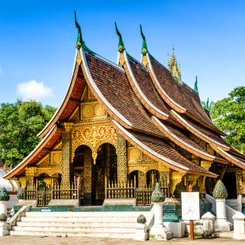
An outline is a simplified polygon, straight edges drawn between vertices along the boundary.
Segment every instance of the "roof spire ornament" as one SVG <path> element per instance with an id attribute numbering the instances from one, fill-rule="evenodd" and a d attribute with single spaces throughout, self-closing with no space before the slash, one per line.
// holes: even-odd
<path id="1" fill-rule="evenodd" d="M 211 111 L 210 110 L 209 97 L 208 97 L 205 103 L 205 108 L 207 111 Z"/>
<path id="2" fill-rule="evenodd" d="M 119 31 L 117 27 L 116 21 L 115 24 L 116 34 L 118 35 L 119 39 L 118 48 L 118 50 L 121 54 L 125 49 L 124 44 L 121 33 Z"/>
<path id="3" fill-rule="evenodd" d="M 196 75 L 196 79 L 194 85 L 194 91 L 198 94 L 199 94 L 198 87 L 198 79 Z"/>
<path id="4" fill-rule="evenodd" d="M 94 52 L 90 50 L 86 45 L 82 37 L 82 34 L 80 25 L 77 20 L 76 16 L 76 12 L 74 9 L 74 16 L 76 28 L 78 29 L 77 39 L 76 46 L 77 49 L 80 50 L 80 48 L 84 48 L 83 49 L 92 53 Z"/>
<path id="5" fill-rule="evenodd" d="M 171 57 L 168 60 L 168 66 L 173 75 L 179 80 L 181 81 L 181 73 L 178 63 L 177 65 L 177 60 L 176 60 L 174 51 L 174 47 L 173 45 L 172 53 Z"/>
<path id="6" fill-rule="evenodd" d="M 78 29 L 77 40 L 76 44 L 76 48 L 79 50 L 82 46 L 83 41 L 82 39 L 82 35 L 81 28 L 78 22 L 77 23 L 76 12 L 74 9 L 74 16 L 76 28 Z"/>
<path id="7" fill-rule="evenodd" d="M 140 23 L 140 31 L 142 39 L 142 50 L 141 51 L 142 55 L 146 55 L 147 53 L 148 52 L 146 39 L 142 29 L 142 25 Z"/>

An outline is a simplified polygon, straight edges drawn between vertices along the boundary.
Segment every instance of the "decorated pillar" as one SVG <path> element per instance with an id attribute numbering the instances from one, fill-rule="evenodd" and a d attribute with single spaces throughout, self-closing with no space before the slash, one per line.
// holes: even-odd
<path id="1" fill-rule="evenodd" d="M 170 188 L 170 196 L 173 196 L 175 190 L 177 185 L 178 184 L 182 181 L 182 177 L 186 174 L 184 173 L 172 171 L 171 173 Z"/>
<path id="2" fill-rule="evenodd" d="M 31 168 L 26 168 L 26 188 L 30 190 L 31 190 L 35 189 L 34 176 L 35 178 L 36 171 L 36 167 L 29 167 Z"/>
<path id="3" fill-rule="evenodd" d="M 138 171 L 138 186 L 140 187 L 144 187 L 146 184 L 146 173 L 144 173 L 140 171 Z"/>
<path id="4" fill-rule="evenodd" d="M 126 141 L 121 135 L 117 134 L 117 151 L 116 149 L 117 157 L 117 174 L 118 182 L 123 183 L 127 183 L 127 162 L 126 145 Z"/>
<path id="5" fill-rule="evenodd" d="M 202 179 L 202 181 L 200 187 L 200 193 L 204 195 L 205 193 L 206 195 L 206 177 L 205 175 Z M 201 160 L 201 164 L 200 166 L 205 169 L 208 170 L 209 170 L 212 164 L 212 162 L 210 161 L 205 160 Z"/>
<path id="6" fill-rule="evenodd" d="M 71 170 L 70 166 L 71 160 L 71 134 L 73 123 L 69 122 L 65 122 L 64 125 L 64 130 L 62 134 L 62 184 L 61 182 L 62 189 L 70 189 L 70 180 Z"/>
<path id="7" fill-rule="evenodd" d="M 84 154 L 84 203 L 82 204 L 87 205 L 92 205 L 92 173 L 93 159 L 89 150 L 87 150 Z"/>

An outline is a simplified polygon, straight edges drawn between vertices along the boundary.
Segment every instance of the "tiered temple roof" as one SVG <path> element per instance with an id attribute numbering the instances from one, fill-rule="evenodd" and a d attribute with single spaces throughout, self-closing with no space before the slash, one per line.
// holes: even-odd
<path id="1" fill-rule="evenodd" d="M 118 30 L 119 38 L 119 55 L 118 64 L 114 64 L 88 49 L 82 39 L 80 27 L 77 43 L 77 52 L 72 77 L 65 98 L 50 121 L 38 136 L 42 139 L 38 146 L 17 166 L 4 177 L 8 179 L 23 173 L 27 165 L 35 165 L 51 149 L 61 140 L 62 135 L 60 125 L 64 122 L 68 122 L 81 100 L 86 85 L 111 117 L 115 129 L 130 143 L 153 159 L 175 171 L 217 178 L 217 175 L 204 168 L 199 164 L 192 162 L 185 154 L 181 154 L 173 144 L 201 159 L 227 165 L 233 164 L 245 170 L 245 156 L 234 149 L 222 138 L 224 134 L 214 124 L 201 104 L 198 93 L 176 77 L 150 54 L 147 48 L 145 37 L 142 32 L 143 41 L 142 58 L 142 64 L 126 52 L 121 35 Z M 194 137 L 203 142 L 211 148 L 213 153 L 208 152 L 207 148 L 195 141 Z"/>

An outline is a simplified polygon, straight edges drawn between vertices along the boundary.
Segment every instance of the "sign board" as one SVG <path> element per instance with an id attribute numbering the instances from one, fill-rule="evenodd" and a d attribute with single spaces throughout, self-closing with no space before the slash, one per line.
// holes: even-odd
<path id="1" fill-rule="evenodd" d="M 199 196 L 199 192 L 182 192 L 181 194 L 181 198 L 182 216 L 182 220 L 199 220 L 200 218 L 200 205 Z"/>

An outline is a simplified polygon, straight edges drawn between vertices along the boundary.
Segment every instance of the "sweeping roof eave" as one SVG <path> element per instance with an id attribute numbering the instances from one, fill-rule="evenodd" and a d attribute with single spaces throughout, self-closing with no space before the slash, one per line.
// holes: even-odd
<path id="1" fill-rule="evenodd" d="M 138 138 L 136 133 L 126 129 L 113 119 L 112 121 L 115 127 L 123 137 L 133 145 L 143 152 L 148 156 L 157 161 L 163 164 L 173 170 L 179 172 L 193 174 L 215 178 L 217 177 L 217 175 L 197 165 L 186 159 L 176 151 L 167 144 L 163 144 L 163 146 L 159 145 L 160 140 L 153 137 L 140 135 L 142 136 Z M 144 142 L 139 139 L 146 136 L 146 140 Z M 160 154 L 161 150 L 164 150 L 164 154 Z M 168 149 L 160 148 L 166 146 Z M 155 139 L 157 142 L 154 143 Z M 178 161 L 179 158 L 179 163 Z"/>
<path id="2" fill-rule="evenodd" d="M 81 62 L 80 52 L 77 49 L 76 53 L 71 77 L 67 90 L 63 99 L 60 105 L 57 109 L 53 116 L 43 129 L 38 133 L 37 137 L 41 138 L 45 137 L 45 136 L 54 125 L 59 121 L 63 121 L 69 118 L 73 112 L 77 105 L 78 100 L 79 101 L 82 94 L 83 90 L 81 86 L 84 82 L 83 79 L 78 77 L 80 64 Z"/>
<path id="3" fill-rule="evenodd" d="M 149 70 L 150 75 L 155 86 L 159 93 L 167 104 L 178 113 L 184 114 L 206 127 L 215 132 L 221 135 L 226 135 L 214 125 L 204 110 L 201 105 L 199 96 L 187 85 L 185 83 L 181 84 L 177 83 L 170 72 L 154 58 L 151 54 L 147 53 L 146 55 L 147 59 L 147 66 Z M 168 89 L 165 89 L 167 85 Z M 183 94 L 187 92 L 189 94 Z M 159 69 L 155 68 L 158 67 Z"/>
<path id="4" fill-rule="evenodd" d="M 22 161 L 14 168 L 10 171 L 3 177 L 6 179 L 10 179 L 14 177 L 19 175 L 25 171 L 25 168 L 26 166 L 36 162 L 40 159 L 46 154 L 47 154 L 48 150 L 52 148 L 58 141 L 61 135 L 61 131 L 58 129 L 56 125 L 54 125 L 48 132 L 45 136 L 40 142 L 26 158 Z"/>

